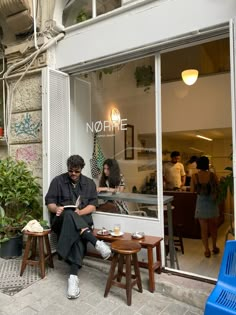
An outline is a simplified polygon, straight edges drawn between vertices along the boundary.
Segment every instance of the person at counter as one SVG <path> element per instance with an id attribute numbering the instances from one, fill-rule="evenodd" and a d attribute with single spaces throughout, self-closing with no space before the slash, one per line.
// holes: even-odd
<path id="1" fill-rule="evenodd" d="M 114 159 L 106 159 L 103 164 L 103 170 L 99 183 L 99 187 L 97 187 L 97 192 L 109 192 L 114 193 L 123 192 L 125 187 L 124 177 L 121 173 L 120 168 L 118 162 Z M 108 201 L 98 206 L 97 211 L 107 212 L 114 213 L 119 213 L 128 214 L 128 210 L 127 206 L 125 202 L 120 200 L 117 200 L 113 201 Z"/>
<path id="2" fill-rule="evenodd" d="M 192 155 L 187 163 L 186 170 L 186 181 L 185 185 L 188 186 L 190 186 L 191 179 L 193 174 L 197 173 L 198 172 L 197 165 L 197 161 L 198 157 L 194 155 L 193 157 Z"/>
<path id="3" fill-rule="evenodd" d="M 163 173 L 164 189 L 169 190 L 177 190 L 181 189 L 181 187 L 185 185 L 186 176 L 183 164 L 181 163 L 180 162 L 180 153 L 177 151 L 173 151 L 171 154 L 171 161 L 168 162 L 164 164 L 163 171 Z"/>
<path id="4" fill-rule="evenodd" d="M 211 252 L 209 248 L 208 239 L 208 229 L 210 233 L 212 238 L 213 251 L 214 255 L 219 253 L 219 249 L 216 245 L 217 239 L 217 218 L 219 215 L 219 209 L 216 201 L 217 197 L 218 187 L 218 180 L 216 176 L 213 172 L 209 171 L 209 159 L 205 156 L 203 156 L 198 159 L 197 163 L 197 167 L 200 171 L 192 176 L 190 191 L 197 193 L 197 198 L 196 205 L 195 216 L 199 221 L 201 229 L 201 236 L 203 244 L 205 250 L 204 254 L 208 259 L 211 255 Z"/>

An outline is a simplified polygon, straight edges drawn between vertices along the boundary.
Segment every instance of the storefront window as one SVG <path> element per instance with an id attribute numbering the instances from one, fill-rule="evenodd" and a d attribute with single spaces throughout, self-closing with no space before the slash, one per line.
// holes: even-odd
<path id="1" fill-rule="evenodd" d="M 228 173 L 227 167 L 232 165 L 230 158 L 232 150 L 232 130 L 229 53 L 229 39 L 226 38 L 161 54 L 162 84 L 161 89 L 162 117 L 162 133 L 163 167 L 166 172 L 166 179 L 164 185 L 164 195 L 170 195 L 174 196 L 173 205 L 173 227 L 175 244 L 177 248 L 177 257 L 181 269 L 191 273 L 197 273 L 209 277 L 216 278 L 219 270 L 220 260 L 215 257 L 210 269 L 204 253 L 209 243 L 210 249 L 212 241 L 210 231 L 202 230 L 200 225 L 214 218 L 214 212 L 207 212 L 214 208 L 207 203 L 199 203 L 198 195 L 200 195 L 195 186 L 191 188 L 191 181 L 199 180 L 201 186 L 202 175 L 210 174 L 206 170 L 198 171 L 196 160 L 202 156 L 207 156 L 210 162 L 209 171 L 213 172 L 219 180 L 224 180 Z M 226 233 L 230 226 L 229 217 L 230 209 L 233 209 L 232 199 L 229 194 L 226 200 L 217 204 L 217 226 L 218 230 L 217 243 L 223 253 Z M 197 69 L 199 73 L 197 81 L 192 85 L 186 85 L 181 78 L 181 72 L 187 69 Z M 187 176 L 185 184 L 178 186 L 176 178 L 180 175 L 181 166 L 171 159 L 171 155 L 174 151 L 178 151 L 180 155 L 180 160 Z M 209 234 L 209 239 L 204 237 L 204 233 Z M 204 198 L 212 198 L 207 193 Z M 165 228 L 165 234 L 169 233 Z M 202 218 L 198 217 L 201 212 Z"/>
<path id="2" fill-rule="evenodd" d="M 157 191 L 156 176 L 156 141 L 155 118 L 154 66 L 154 57 L 150 57 L 141 59 L 80 75 L 80 80 L 87 82 L 90 86 L 91 94 L 91 120 L 87 121 L 86 130 L 92 137 L 96 134 L 100 149 L 99 154 L 106 159 L 115 159 L 119 166 L 124 179 L 125 187 L 124 192 L 156 195 Z M 127 202 L 127 209 L 123 212 L 127 214 L 155 217 L 158 216 L 156 207 L 145 204 L 141 202 Z M 99 187 L 99 178 L 94 178 L 98 185 Z"/>
<path id="3" fill-rule="evenodd" d="M 88 0 L 84 1 L 72 1 L 68 3 L 64 9 L 63 14 L 63 23 L 66 27 L 83 22 L 92 18 L 106 13 L 116 9 L 117 8 L 121 7 L 121 0 Z"/>
<path id="4" fill-rule="evenodd" d="M 121 7 L 121 0 L 98 0 L 96 1 L 97 5 L 97 16 L 108 12 L 120 7 Z"/>

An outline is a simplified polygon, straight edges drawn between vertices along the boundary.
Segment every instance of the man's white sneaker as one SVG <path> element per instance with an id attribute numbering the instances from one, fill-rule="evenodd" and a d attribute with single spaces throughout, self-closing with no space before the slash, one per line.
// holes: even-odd
<path id="1" fill-rule="evenodd" d="M 107 259 L 111 256 L 111 250 L 109 246 L 102 241 L 98 240 L 96 243 L 95 248 L 101 255 L 105 261 Z"/>
<path id="2" fill-rule="evenodd" d="M 68 299 L 75 299 L 79 297 L 80 293 L 79 285 L 79 281 L 78 276 L 74 275 L 70 275 L 69 279 L 68 280 L 68 290 L 67 295 Z"/>

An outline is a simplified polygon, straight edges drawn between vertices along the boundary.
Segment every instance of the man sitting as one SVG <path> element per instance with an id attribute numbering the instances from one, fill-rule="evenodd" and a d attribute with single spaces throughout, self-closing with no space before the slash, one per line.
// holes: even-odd
<path id="1" fill-rule="evenodd" d="M 68 290 L 67 297 L 70 299 L 77 298 L 80 294 L 78 272 L 82 265 L 84 254 L 85 256 L 87 242 L 91 242 L 104 259 L 108 259 L 111 254 L 110 247 L 102 241 L 99 241 L 92 233 L 93 222 L 91 213 L 96 210 L 97 200 L 97 193 L 95 184 L 93 180 L 81 174 L 82 169 L 85 165 L 83 158 L 78 155 L 73 155 L 68 158 L 67 162 L 68 172 L 60 175 L 54 178 L 51 183 L 45 198 L 45 202 L 51 214 L 51 229 L 58 235 L 57 252 L 70 266 L 70 275 L 68 281 Z M 65 205 L 75 205 L 77 207 L 65 209 Z"/>

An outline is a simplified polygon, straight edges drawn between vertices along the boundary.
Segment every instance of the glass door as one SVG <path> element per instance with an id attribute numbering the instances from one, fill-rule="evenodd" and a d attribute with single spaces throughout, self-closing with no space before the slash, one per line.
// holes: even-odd
<path id="1" fill-rule="evenodd" d="M 230 51 L 229 38 L 223 38 L 174 50 L 161 54 L 161 92 L 162 114 L 162 156 L 165 179 L 164 184 L 164 195 L 174 195 L 173 207 L 172 211 L 176 258 L 180 271 L 211 278 L 217 278 L 218 273 L 224 248 L 225 238 L 229 224 L 229 214 L 232 208 L 232 198 L 229 194 L 225 200 L 218 204 L 220 216 L 217 218 L 218 234 L 217 246 L 221 248 L 218 255 L 211 254 L 211 258 L 205 258 L 201 235 L 201 230 L 199 222 L 195 217 L 196 201 L 197 197 L 196 193 L 190 192 L 191 175 L 197 172 L 195 160 L 202 156 L 207 156 L 210 161 L 210 170 L 216 174 L 219 180 L 223 180 L 230 173 L 226 168 L 232 166 L 231 155 L 233 139 L 232 135 L 235 118 L 231 115 L 230 70 Z M 194 84 L 188 85 L 182 80 L 181 72 L 189 69 L 197 69 L 199 73 L 197 80 Z M 179 182 L 170 171 L 174 164 L 171 156 L 178 151 L 178 159 L 177 164 L 179 168 Z M 168 239 L 168 229 L 164 218 L 164 230 L 166 239 Z M 210 234 L 208 240 L 210 249 L 212 250 L 212 242 Z M 181 177 L 186 177 L 185 184 L 181 186 Z M 170 266 L 167 254 L 166 266 Z"/>

